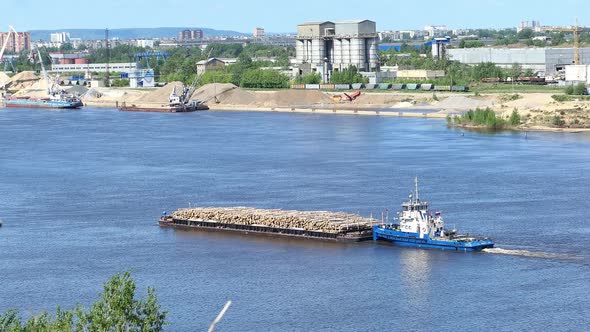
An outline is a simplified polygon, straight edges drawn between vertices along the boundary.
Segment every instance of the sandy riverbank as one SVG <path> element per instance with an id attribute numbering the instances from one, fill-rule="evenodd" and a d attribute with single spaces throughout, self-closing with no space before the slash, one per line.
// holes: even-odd
<path id="1" fill-rule="evenodd" d="M 523 123 L 518 129 L 522 130 L 571 131 L 580 131 L 590 129 L 590 101 L 577 101 L 559 102 L 554 100 L 551 93 L 486 94 L 460 93 L 376 91 L 363 91 L 359 97 L 352 101 L 341 101 L 337 96 L 342 96 L 343 92 L 328 92 L 316 90 L 297 90 L 257 91 L 245 90 L 230 84 L 208 84 L 197 89 L 191 99 L 205 103 L 214 111 L 247 111 L 309 113 L 326 114 L 419 117 L 443 119 L 472 109 L 489 107 L 499 115 L 507 118 L 516 109 L 520 115 Z M 87 89 L 80 87 L 71 88 L 81 96 L 85 105 L 96 107 L 119 107 L 123 105 L 142 107 L 166 107 L 170 93 L 174 90 L 179 94 L 183 85 L 179 82 L 172 82 L 161 88 L 147 89 L 113 88 L 97 88 Z M 22 75 L 18 78 L 21 89 L 14 93 L 20 96 L 36 97 L 43 87 L 33 81 L 32 75 Z"/>

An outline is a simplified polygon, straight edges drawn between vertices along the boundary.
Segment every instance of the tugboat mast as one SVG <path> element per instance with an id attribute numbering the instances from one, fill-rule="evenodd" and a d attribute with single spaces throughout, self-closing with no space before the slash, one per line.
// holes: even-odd
<path id="1" fill-rule="evenodd" d="M 419 198 L 418 183 L 418 179 L 416 175 L 415 180 L 415 194 L 416 202 L 419 202 Z"/>

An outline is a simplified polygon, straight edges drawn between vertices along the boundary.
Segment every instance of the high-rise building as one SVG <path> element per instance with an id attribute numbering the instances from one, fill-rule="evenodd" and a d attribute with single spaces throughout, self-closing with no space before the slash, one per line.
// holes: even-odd
<path id="1" fill-rule="evenodd" d="M 203 39 L 203 31 L 199 29 L 194 30 L 186 29 L 179 32 L 179 40 L 182 41 L 199 40 Z"/>
<path id="2" fill-rule="evenodd" d="M 265 31 L 264 28 L 261 28 L 257 27 L 253 29 L 253 37 L 257 38 L 266 36 L 265 35 Z"/>
<path id="3" fill-rule="evenodd" d="M 298 25 L 298 34 L 296 38 L 296 57 L 300 70 L 300 74 L 305 74 L 310 71 L 318 72 L 326 83 L 333 71 L 342 71 L 353 65 L 360 71 L 375 71 L 379 69 L 378 50 L 379 40 L 375 22 L 368 20 L 356 21 L 328 22 L 309 22 Z"/>
<path id="4" fill-rule="evenodd" d="M 31 49 L 31 41 L 30 32 L 18 32 L 16 33 L 0 32 L 0 45 L 3 45 L 8 37 L 8 40 L 5 52 L 8 53 L 19 53 L 24 50 L 28 50 Z"/>
<path id="5" fill-rule="evenodd" d="M 50 38 L 51 42 L 54 43 L 68 43 L 70 40 L 70 34 L 66 32 L 58 32 L 56 33 L 51 33 Z"/>
<path id="6" fill-rule="evenodd" d="M 537 21 L 534 20 L 530 21 L 521 21 L 517 29 L 517 32 L 519 32 L 525 29 L 530 29 L 535 31 L 539 31 L 539 27 L 540 29 L 541 27 L 540 21 Z"/>

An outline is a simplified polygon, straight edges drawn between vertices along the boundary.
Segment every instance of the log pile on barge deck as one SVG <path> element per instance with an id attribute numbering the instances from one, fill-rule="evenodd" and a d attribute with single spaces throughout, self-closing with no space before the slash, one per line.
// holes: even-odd
<path id="1" fill-rule="evenodd" d="M 245 207 L 197 207 L 177 210 L 169 216 L 164 216 L 160 221 L 160 226 L 166 227 L 189 228 L 203 228 L 247 232 L 264 233 L 279 235 L 339 240 L 345 240 L 358 241 L 372 239 L 372 226 L 377 223 L 377 220 L 362 217 L 358 215 L 341 212 L 284 210 L 280 209 L 261 209 Z"/>

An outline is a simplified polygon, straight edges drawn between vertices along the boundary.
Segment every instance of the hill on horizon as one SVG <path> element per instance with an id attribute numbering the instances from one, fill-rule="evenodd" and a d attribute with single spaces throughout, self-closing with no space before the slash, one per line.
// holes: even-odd
<path id="1" fill-rule="evenodd" d="M 203 31 L 204 36 L 246 36 L 250 34 L 227 30 L 219 30 L 207 28 L 183 27 L 158 27 L 156 28 L 131 28 L 109 29 L 109 38 L 130 39 L 166 38 L 173 38 L 178 37 L 178 33 L 182 30 L 189 29 L 195 30 L 199 29 Z M 34 41 L 44 40 L 49 42 L 51 33 L 60 32 L 65 32 L 70 33 L 70 38 L 80 38 L 83 40 L 96 40 L 105 38 L 105 29 L 56 29 L 52 30 L 31 30 L 31 39 Z"/>

